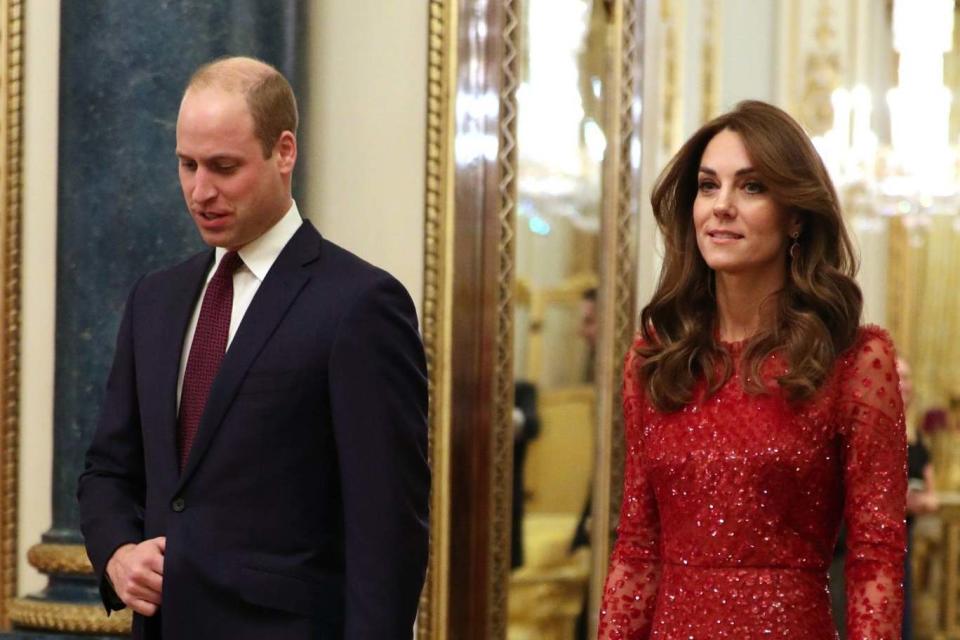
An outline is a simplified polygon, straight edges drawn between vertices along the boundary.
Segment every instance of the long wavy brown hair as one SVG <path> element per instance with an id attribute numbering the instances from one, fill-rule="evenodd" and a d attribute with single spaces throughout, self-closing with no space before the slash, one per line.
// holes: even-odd
<path id="1" fill-rule="evenodd" d="M 837 355 L 853 344 L 861 318 L 862 295 L 854 279 L 858 264 L 843 221 L 836 191 L 816 150 L 800 125 L 781 109 L 759 101 L 743 101 L 733 110 L 707 123 L 687 141 L 658 178 L 651 197 L 654 214 L 665 240 L 665 255 L 656 293 L 641 313 L 641 331 L 645 342 L 638 350 L 641 377 L 652 405 L 662 412 L 676 411 L 692 401 L 694 385 L 704 378 L 708 395 L 712 395 L 733 375 L 734 367 L 730 353 L 718 343 L 714 273 L 707 265 L 698 248 L 693 219 L 693 204 L 697 193 L 699 164 L 708 142 L 722 130 L 731 130 L 741 136 L 752 164 L 781 210 L 788 214 L 799 213 L 802 225 L 797 257 L 784 256 L 785 286 L 767 303 L 775 305 L 774 322 L 749 339 L 742 352 L 742 383 L 747 393 L 760 394 L 770 392 L 760 373 L 762 362 L 775 351 L 786 357 L 787 372 L 775 379 L 791 401 L 800 401 L 813 395 L 829 375 Z"/>

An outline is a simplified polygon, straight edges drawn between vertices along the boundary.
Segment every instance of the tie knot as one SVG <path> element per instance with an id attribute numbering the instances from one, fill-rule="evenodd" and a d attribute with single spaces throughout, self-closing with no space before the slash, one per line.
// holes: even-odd
<path id="1" fill-rule="evenodd" d="M 221 260 L 214 277 L 219 278 L 232 277 L 233 273 L 244 263 L 236 251 L 230 251 L 225 254 Z"/>

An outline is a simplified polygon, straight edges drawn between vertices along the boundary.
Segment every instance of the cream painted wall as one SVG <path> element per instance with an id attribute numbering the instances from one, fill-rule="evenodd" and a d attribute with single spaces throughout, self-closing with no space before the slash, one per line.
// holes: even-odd
<path id="1" fill-rule="evenodd" d="M 407 287 L 419 310 L 421 306 L 424 196 L 428 2 L 383 2 L 379 0 L 340 0 L 313 3 L 308 38 L 310 74 L 310 112 L 302 115 L 309 121 L 306 133 L 308 194 L 300 209 L 311 218 L 326 237 L 391 272 Z"/>
<path id="2" fill-rule="evenodd" d="M 40 535 L 51 526 L 51 508 L 54 361 L 57 150 L 59 37 L 60 0 L 25 3 L 24 29 L 24 125 L 22 257 L 23 263 L 21 358 L 19 507 L 18 546 L 18 591 L 21 595 L 44 587 L 45 578 L 25 562 L 26 549 L 40 541 Z"/>

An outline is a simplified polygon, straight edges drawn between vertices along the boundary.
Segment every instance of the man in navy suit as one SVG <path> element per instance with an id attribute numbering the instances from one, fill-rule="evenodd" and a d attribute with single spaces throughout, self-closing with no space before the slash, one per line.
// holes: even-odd
<path id="1" fill-rule="evenodd" d="M 429 474 L 426 457 L 426 372 L 414 307 L 406 291 L 393 277 L 326 240 L 300 214 L 290 192 L 297 151 L 297 109 L 290 85 L 273 67 L 249 58 L 226 58 L 201 67 L 191 79 L 181 103 L 176 132 L 180 180 L 188 209 L 204 242 L 213 248 L 176 266 L 141 277 L 130 293 L 120 328 L 100 422 L 79 483 L 82 529 L 107 609 L 133 608 L 135 638 L 201 640 L 410 639 L 427 562 Z"/>

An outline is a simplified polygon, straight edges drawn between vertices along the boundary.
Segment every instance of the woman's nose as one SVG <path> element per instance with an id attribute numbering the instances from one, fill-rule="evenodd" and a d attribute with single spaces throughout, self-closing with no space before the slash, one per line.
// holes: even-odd
<path id="1" fill-rule="evenodd" d="M 734 215 L 734 207 L 729 192 L 725 190 L 720 190 L 714 202 L 713 212 L 715 216 L 722 217 L 729 217 Z"/>

